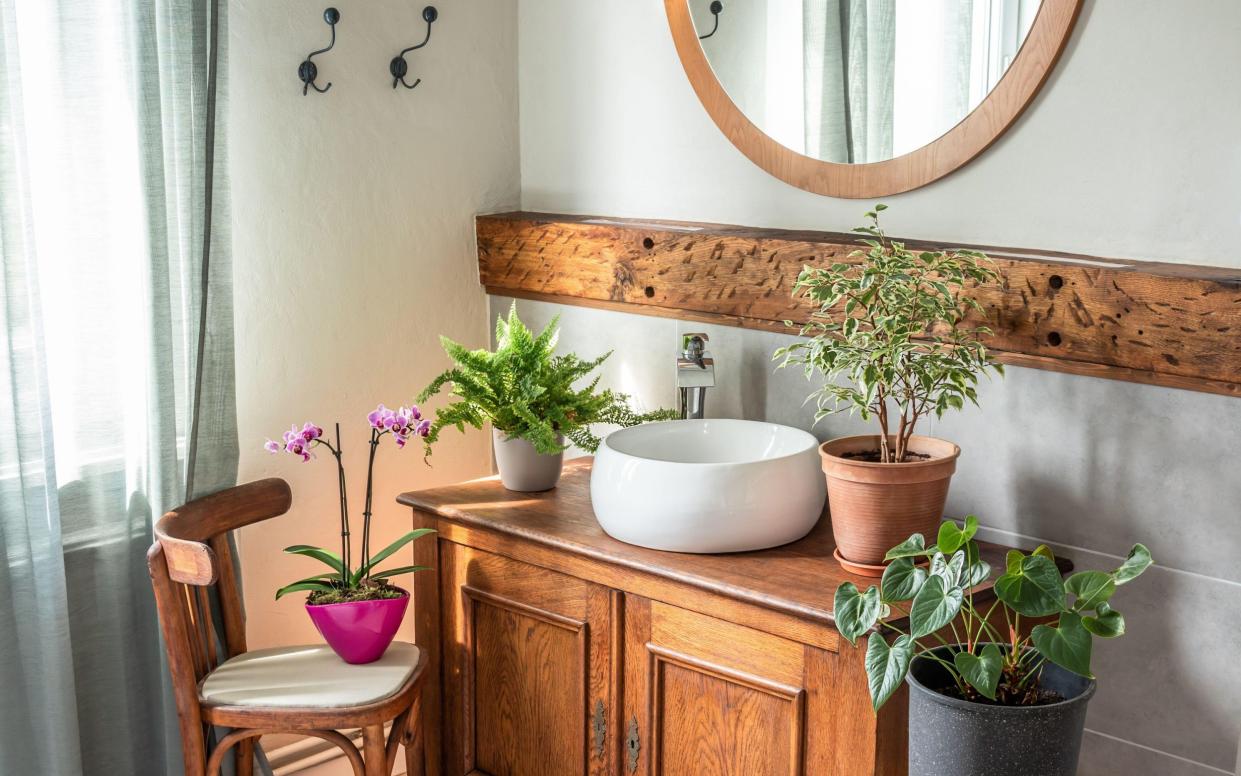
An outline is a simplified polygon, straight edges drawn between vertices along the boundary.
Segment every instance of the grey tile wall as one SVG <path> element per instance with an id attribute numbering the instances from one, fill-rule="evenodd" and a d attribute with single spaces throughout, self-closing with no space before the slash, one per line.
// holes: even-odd
<path id="1" fill-rule="evenodd" d="M 1101 686 L 1091 705 L 1080 771 L 1083 776 L 1131 775 L 1192 776 L 1235 773 L 1241 720 L 1241 562 L 1241 399 L 1010 367 L 1007 377 L 981 386 L 980 406 L 930 424 L 922 431 L 956 441 L 963 450 L 947 508 L 951 515 L 978 514 L 989 539 L 1029 546 L 1045 541 L 1074 559 L 1079 568 L 1111 568 L 1136 540 L 1149 545 L 1158 566 L 1116 596 L 1117 606 L 1127 617 L 1128 636 L 1098 645 L 1094 664 Z M 522 318 L 533 328 L 562 315 L 561 347 L 585 355 L 614 350 L 604 369 L 604 384 L 631 394 L 640 407 L 674 406 L 673 364 L 680 331 L 706 331 L 716 360 L 717 386 L 707 397 L 707 416 L 761 419 L 811 429 L 814 410 L 802 403 L 811 386 L 800 372 L 773 369 L 772 350 L 793 340 L 790 336 L 524 300 L 517 303 Z M 870 430 L 861 420 L 840 415 L 827 418 L 811 430 L 822 439 Z M 512 300 L 495 296 L 491 301 L 492 317 L 506 311 Z"/>

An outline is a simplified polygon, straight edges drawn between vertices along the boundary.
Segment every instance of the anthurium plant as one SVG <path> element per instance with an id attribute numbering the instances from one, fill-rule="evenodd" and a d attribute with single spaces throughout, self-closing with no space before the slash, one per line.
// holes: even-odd
<path id="1" fill-rule="evenodd" d="M 912 251 L 902 242 L 889 239 L 880 226 L 879 213 L 886 208 L 880 204 L 865 215 L 871 223 L 853 230 L 866 236 L 860 241 L 868 248 L 851 253 L 850 260 L 823 267 L 805 266 L 798 276 L 793 292 L 818 306 L 812 320 L 799 328 L 804 340 L 775 351 L 780 367 L 800 366 L 809 380 L 820 374 L 821 382 L 806 400 L 816 402 L 816 420 L 847 408 L 865 420 L 877 419 L 880 430 L 879 463 L 906 462 L 908 444 L 922 418 L 977 403 L 977 375 L 990 371 L 1002 374 L 1002 366 L 992 359 L 982 341 L 992 330 L 968 323 L 970 311 L 984 312 L 977 301 L 964 292 L 972 284 L 995 282 L 999 276 L 988 256 L 972 250 Z"/>
<path id="2" fill-rule="evenodd" d="M 378 566 L 414 540 L 434 531 L 430 528 L 410 531 L 378 552 L 371 553 L 371 529 L 374 461 L 382 438 L 391 437 L 398 448 L 402 448 L 413 438 L 427 438 L 432 423 L 423 417 L 417 406 L 390 409 L 381 404 L 368 417 L 370 432 L 368 465 L 359 558 L 354 567 L 345 473 L 339 423 L 336 424 L 334 444 L 325 438 L 323 428 L 309 421 L 299 429 L 295 423 L 284 435 L 281 442 L 269 439 L 263 447 L 272 454 L 286 453 L 298 457 L 305 463 L 315 458 L 317 449 L 326 449 L 336 460 L 340 501 L 341 544 L 339 553 L 324 548 L 307 545 L 296 545 L 285 548 L 284 552 L 316 559 L 326 565 L 328 570 L 281 587 L 276 593 L 277 599 L 294 592 L 309 592 L 308 604 L 325 604 L 401 597 L 406 593 L 388 582 L 393 577 L 425 570 L 423 566 L 405 565 L 379 570 Z"/>
<path id="3" fill-rule="evenodd" d="M 574 386 L 595 371 L 611 355 L 611 351 L 588 361 L 574 354 L 554 355 L 559 333 L 557 316 L 537 336 L 519 320 L 514 302 L 507 317 L 498 317 L 495 330 L 496 350 L 471 350 L 443 336 L 440 342 L 455 364 L 433 380 L 417 399 L 423 403 L 449 385 L 454 400 L 438 411 L 425 439 L 427 456 L 443 428 L 454 427 L 461 431 L 468 425 L 480 430 L 486 422 L 509 437 L 528 440 L 540 454 L 555 454 L 567 449 L 564 437 L 583 450 L 594 452 L 601 441 L 590 428 L 601 423 L 625 427 L 651 421 L 673 419 L 677 414 L 669 409 L 640 414 L 631 409 L 628 396 L 608 390 L 598 390 L 598 375 L 581 387 Z"/>
<path id="4" fill-rule="evenodd" d="M 1109 572 L 1081 571 L 1064 579 L 1049 548 L 1043 545 L 1028 554 L 1015 550 L 1008 552 L 1004 569 L 994 584 L 995 600 L 984 606 L 975 606 L 973 589 L 992 577 L 992 568 L 981 558 L 977 541 L 978 518 L 969 515 L 961 527 L 951 520 L 943 522 L 935 542 L 928 547 L 922 534 L 914 534 L 887 553 L 888 565 L 879 584 L 860 591 L 852 581 L 841 584 L 835 592 L 835 618 L 840 633 L 853 644 L 870 632 L 865 663 L 873 707 L 878 710 L 902 684 L 914 658 L 924 658 L 940 663 L 953 683 L 940 691 L 970 701 L 1011 706 L 1035 705 L 1048 702 L 1039 684 L 1043 666 L 1049 662 L 1090 679 L 1093 638 L 1117 638 L 1125 633 L 1124 617 L 1108 603 L 1117 589 L 1141 575 L 1153 563 L 1149 550 L 1136 543 L 1119 567 Z M 1040 623 L 1025 632 L 1021 618 L 1040 618 Z"/>

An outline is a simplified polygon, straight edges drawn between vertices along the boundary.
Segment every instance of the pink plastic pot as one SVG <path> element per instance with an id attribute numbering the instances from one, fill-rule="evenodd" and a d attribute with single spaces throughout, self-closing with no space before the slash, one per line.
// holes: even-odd
<path id="1" fill-rule="evenodd" d="M 349 664 L 363 664 L 373 662 L 382 657 L 397 632 L 408 606 L 409 592 L 403 591 L 404 595 L 399 598 L 315 605 L 306 604 L 307 611 L 316 628 L 339 657 Z"/>

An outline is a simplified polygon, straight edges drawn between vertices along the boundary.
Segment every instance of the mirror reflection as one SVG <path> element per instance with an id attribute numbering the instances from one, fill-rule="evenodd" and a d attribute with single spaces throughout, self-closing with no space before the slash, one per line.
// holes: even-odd
<path id="1" fill-rule="evenodd" d="M 977 107 L 998 83 L 1022 46 L 1036 15 L 1041 0 L 688 0 L 700 43 L 717 78 L 737 107 L 766 134 L 789 149 L 821 160 L 840 163 L 878 162 L 914 151 L 941 136 Z"/>

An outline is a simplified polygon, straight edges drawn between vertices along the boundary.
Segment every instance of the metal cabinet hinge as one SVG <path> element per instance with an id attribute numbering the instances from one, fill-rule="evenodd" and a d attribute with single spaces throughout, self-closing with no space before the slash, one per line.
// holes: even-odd
<path id="1" fill-rule="evenodd" d="M 594 748 L 596 757 L 601 758 L 604 756 L 607 733 L 606 708 L 602 700 L 598 700 L 593 713 L 591 723 L 594 741 Z"/>
<path id="2" fill-rule="evenodd" d="M 639 736 L 638 722 L 635 715 L 629 722 L 625 744 L 627 755 L 627 766 L 628 772 L 632 774 L 637 770 L 639 753 L 641 746 Z"/>

